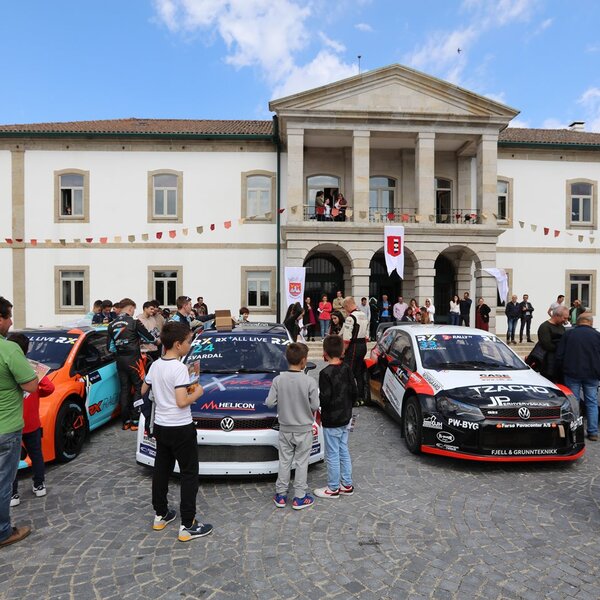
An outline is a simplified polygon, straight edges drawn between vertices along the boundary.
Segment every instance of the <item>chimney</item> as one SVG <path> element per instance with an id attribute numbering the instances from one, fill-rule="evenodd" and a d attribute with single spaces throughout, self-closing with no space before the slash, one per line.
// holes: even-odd
<path id="1" fill-rule="evenodd" d="M 585 131 L 585 122 L 581 121 L 573 121 L 568 127 L 569 130 L 574 131 Z"/>

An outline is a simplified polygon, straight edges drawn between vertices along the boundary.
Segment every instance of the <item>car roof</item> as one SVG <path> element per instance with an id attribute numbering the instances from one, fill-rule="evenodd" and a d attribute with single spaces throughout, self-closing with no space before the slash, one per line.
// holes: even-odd
<path id="1" fill-rule="evenodd" d="M 38 334 L 40 335 L 47 334 L 45 335 L 56 334 L 69 334 L 76 335 L 87 334 L 91 332 L 99 331 L 103 332 L 107 330 L 107 325 L 76 327 L 67 326 L 59 327 L 46 327 L 34 328 L 28 327 L 17 330 L 15 330 L 15 333 L 22 333 L 26 335 Z"/>
<path id="2" fill-rule="evenodd" d="M 394 326 L 389 329 L 408 331 L 412 336 L 421 335 L 443 335 L 441 334 L 483 335 L 487 336 L 491 335 L 496 336 L 493 333 L 475 328 L 442 324 L 418 324 L 414 327 L 407 328 L 402 326 Z"/>
<path id="3" fill-rule="evenodd" d="M 237 324 L 230 330 L 207 329 L 200 333 L 201 336 L 216 335 L 225 337 L 238 335 L 242 333 L 251 334 L 282 336 L 288 337 L 288 331 L 283 324 L 259 322 L 248 322 L 250 323 Z"/>

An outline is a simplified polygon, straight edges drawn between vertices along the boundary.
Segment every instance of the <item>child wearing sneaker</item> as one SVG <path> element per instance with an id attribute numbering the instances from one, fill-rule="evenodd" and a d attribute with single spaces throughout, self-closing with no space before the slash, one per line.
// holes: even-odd
<path id="1" fill-rule="evenodd" d="M 178 537 L 179 541 L 185 542 L 210 534 L 213 528 L 211 524 L 204 524 L 196 521 L 196 499 L 198 488 L 198 452 L 196 432 L 190 407 L 203 393 L 203 388 L 198 384 L 192 391 L 188 391 L 190 380 L 188 370 L 179 359 L 190 351 L 192 334 L 189 328 L 178 322 L 169 322 L 164 325 L 160 336 L 164 351 L 163 356 L 152 364 L 146 376 L 142 389 L 143 396 L 151 386 L 155 404 L 155 413 L 153 434 L 156 441 L 156 453 L 152 484 L 152 501 L 155 512 L 153 530 L 161 530 L 176 517 L 176 511 L 169 508 L 167 499 L 169 478 L 177 460 L 180 470 L 180 488 L 181 498 L 180 502 L 181 524 Z"/>
<path id="2" fill-rule="evenodd" d="M 33 478 L 32 491 L 36 497 L 44 497 L 47 493 L 45 482 L 45 468 L 42 450 L 42 430 L 39 415 L 39 398 L 48 396 L 54 392 L 55 386 L 45 375 L 39 382 L 38 390 L 30 394 L 24 392 L 23 408 L 24 428 L 22 432 L 22 442 L 31 461 Z M 8 336 L 7 340 L 17 344 L 26 356 L 29 348 L 29 339 L 25 334 L 13 333 Z M 10 506 L 14 507 L 20 505 L 20 497 L 18 489 L 18 475 L 13 482 Z"/>
<path id="3" fill-rule="evenodd" d="M 319 374 L 319 388 L 321 412 L 325 446 L 325 457 L 327 466 L 328 486 L 317 489 L 313 493 L 318 497 L 335 499 L 342 495 L 352 495 L 354 491 L 352 480 L 352 465 L 348 447 L 349 424 L 352 418 L 352 407 L 357 398 L 357 390 L 355 378 L 348 364 L 344 363 L 342 359 L 344 344 L 342 337 L 338 336 L 327 336 L 323 342 L 324 359 L 329 363 Z"/>
<path id="4" fill-rule="evenodd" d="M 286 348 L 286 357 L 289 367 L 288 371 L 280 373 L 273 381 L 265 404 L 270 407 L 277 405 L 279 427 L 279 466 L 275 489 L 274 503 L 278 508 L 286 506 L 292 464 L 295 460 L 294 498 L 292 504 L 293 509 L 298 510 L 310 507 L 315 501 L 307 492 L 307 478 L 308 464 L 312 443 L 313 413 L 318 409 L 319 401 L 316 381 L 304 373 L 307 361 L 308 347 L 300 343 L 290 343 Z"/>

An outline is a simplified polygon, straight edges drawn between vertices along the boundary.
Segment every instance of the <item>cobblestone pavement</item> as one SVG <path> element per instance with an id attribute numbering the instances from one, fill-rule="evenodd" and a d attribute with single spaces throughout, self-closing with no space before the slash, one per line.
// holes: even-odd
<path id="1" fill-rule="evenodd" d="M 33 525 L 34 531 L 27 541 L 0 550 L 0 599 L 54 598 L 59 599 L 274 599 L 284 598 L 439 599 L 598 599 L 600 595 L 598 558 L 600 554 L 600 444 L 589 443 L 587 455 L 575 464 L 484 465 L 409 454 L 401 440 L 399 426 L 376 408 L 361 407 L 351 442 L 356 491 L 353 497 L 318 501 L 308 510 L 277 509 L 271 501 L 274 479 L 202 479 L 198 501 L 199 516 L 216 526 L 212 536 L 184 544 L 177 541 L 175 522 L 159 533 L 151 530 L 150 472 L 134 462 L 135 435 L 112 424 L 93 434 L 80 457 L 68 465 L 50 465 L 47 472 L 48 496 L 38 499 L 31 494 L 29 474 L 21 475 L 21 505 L 13 510 L 14 523 Z M 327 483 L 324 464 L 309 469 L 309 483 L 314 487 Z M 172 504 L 178 507 L 178 481 L 172 480 Z"/>

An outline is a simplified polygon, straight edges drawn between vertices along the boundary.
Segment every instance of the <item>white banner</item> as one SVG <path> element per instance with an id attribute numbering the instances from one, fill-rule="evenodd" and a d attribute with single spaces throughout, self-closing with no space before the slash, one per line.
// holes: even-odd
<path id="1" fill-rule="evenodd" d="M 385 226 L 384 231 L 384 253 L 388 274 L 389 276 L 395 268 L 401 280 L 404 274 L 404 226 Z"/>
<path id="2" fill-rule="evenodd" d="M 286 304 L 285 309 L 298 301 L 302 306 L 304 302 L 305 273 L 306 271 L 305 267 L 285 267 L 285 284 Z"/>
<path id="3" fill-rule="evenodd" d="M 492 268 L 487 268 L 483 270 L 490 274 L 494 276 L 497 282 L 497 286 L 499 295 L 501 301 L 506 302 L 509 290 L 508 289 L 508 275 L 504 269 Z"/>

